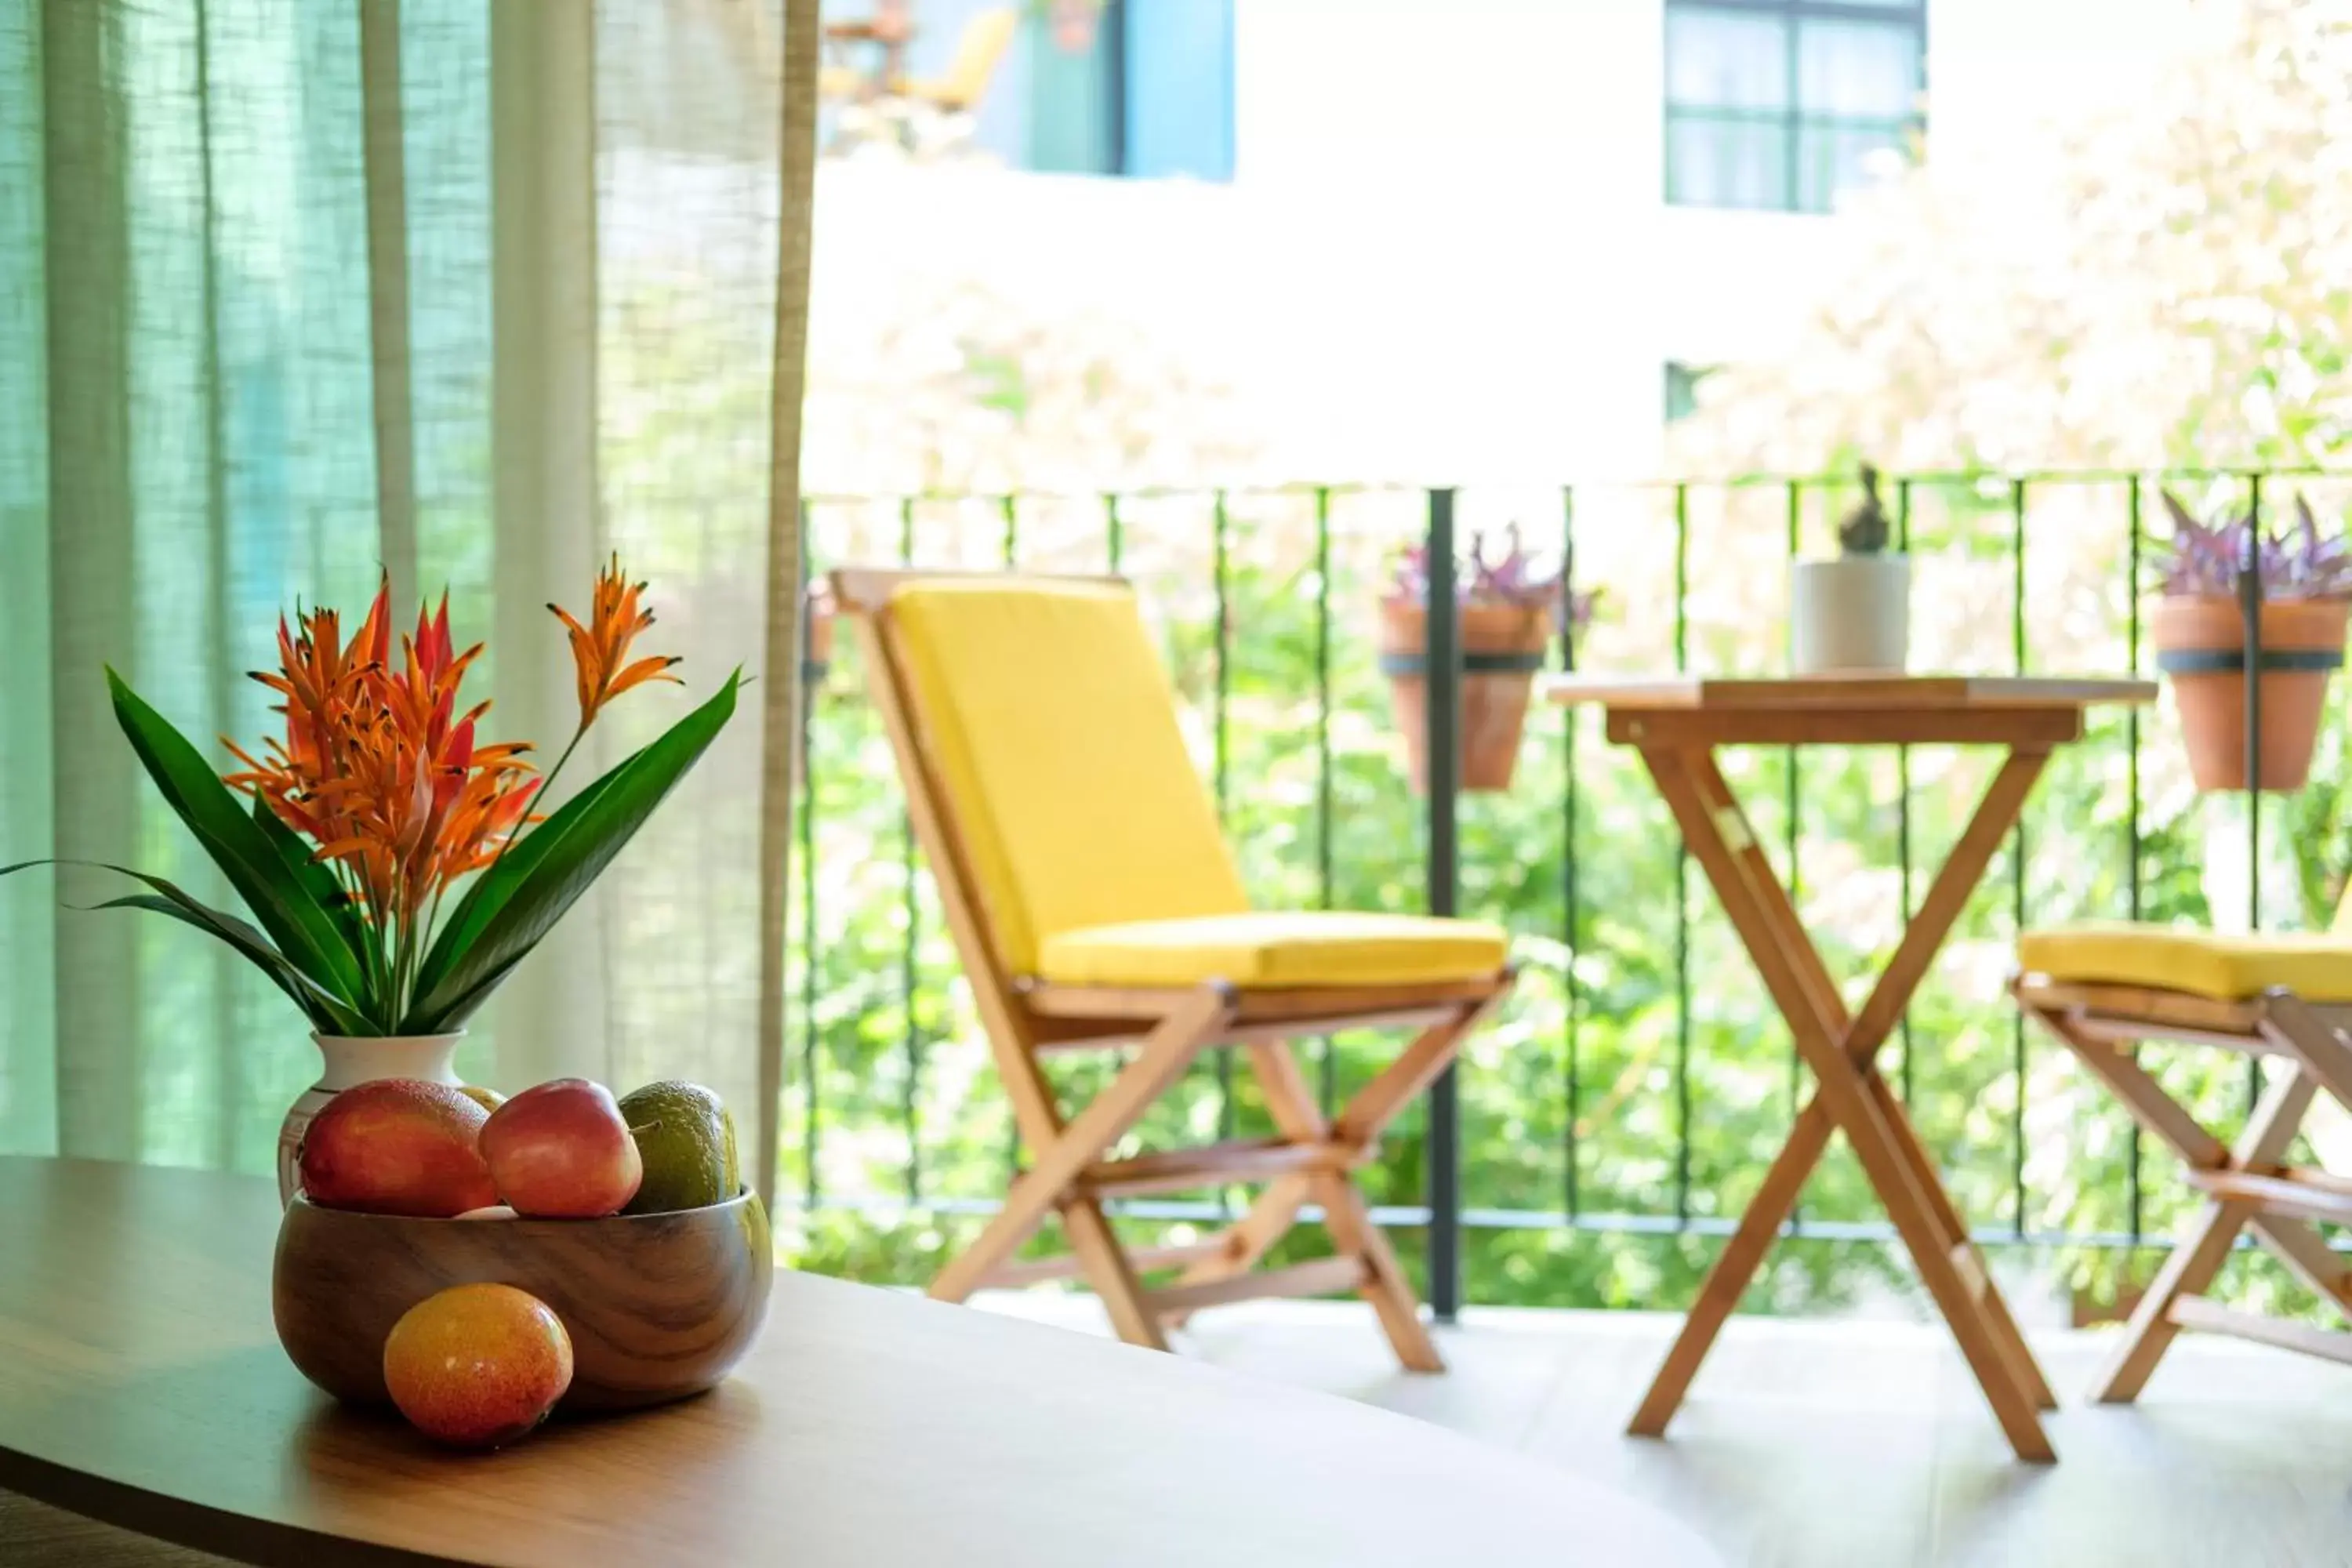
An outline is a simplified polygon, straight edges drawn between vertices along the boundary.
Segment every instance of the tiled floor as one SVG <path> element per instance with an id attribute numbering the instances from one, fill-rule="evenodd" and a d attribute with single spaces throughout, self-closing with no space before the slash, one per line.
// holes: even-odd
<path id="1" fill-rule="evenodd" d="M 1440 1338 L 1452 1369 L 1442 1378 L 1399 1373 L 1361 1308 L 1319 1303 L 1258 1303 L 1202 1314 L 1184 1338 L 1183 1354 L 1402 1411 L 1654 1500 L 1715 1542 L 1729 1563 L 1792 1568 L 1921 1564 L 2207 1565 L 2233 1568 L 2352 1568 L 2352 1369 L 2232 1342 L 2183 1335 L 2137 1408 L 2087 1407 L 2080 1397 L 2110 1342 L 2105 1333 L 2036 1333 L 2034 1347 L 2065 1408 L 2049 1419 L 2057 1467 L 2015 1464 L 1949 1340 L 1928 1326 L 1872 1321 L 1734 1320 L 1666 1441 L 1627 1439 L 1621 1431 L 1672 1335 L 1676 1320 L 1648 1313 L 1474 1312 Z M 1107 1332 L 1090 1298 L 1034 1293 L 983 1298 L 982 1307 Z"/>

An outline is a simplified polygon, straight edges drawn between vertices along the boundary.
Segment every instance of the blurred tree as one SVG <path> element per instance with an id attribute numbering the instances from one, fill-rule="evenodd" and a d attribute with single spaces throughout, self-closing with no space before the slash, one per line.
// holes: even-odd
<path id="1" fill-rule="evenodd" d="M 1696 477 L 1840 470 L 1861 453 L 1894 471 L 2284 466 L 2325 461 L 2352 439 L 2347 334 L 2352 334 L 2352 11 L 2337 0 L 2240 0 L 2222 47 L 2184 54 L 2142 99 L 2032 143 L 2034 155 L 1973 168 L 1929 159 L 1853 200 L 1839 217 L 1843 275 L 1825 279 L 1818 312 L 1785 353 L 1710 376 L 1671 440 L 1675 466 Z"/>

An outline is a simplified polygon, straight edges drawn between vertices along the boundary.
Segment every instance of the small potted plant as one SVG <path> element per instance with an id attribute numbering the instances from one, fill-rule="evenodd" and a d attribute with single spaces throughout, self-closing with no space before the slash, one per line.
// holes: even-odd
<path id="1" fill-rule="evenodd" d="M 1512 528 L 1500 558 L 1488 561 L 1485 536 L 1474 534 L 1466 569 L 1456 573 L 1456 598 L 1464 672 L 1460 697 L 1461 784 L 1465 791 L 1504 791 L 1511 782 L 1535 673 L 1540 669 L 1554 630 L 1574 631 L 1590 623 L 1595 601 L 1591 594 L 1567 595 L 1562 574 L 1539 572 Z M 1426 623 L 1430 575 L 1425 546 L 1403 551 L 1381 606 L 1381 664 L 1391 681 L 1393 717 L 1406 742 L 1409 774 L 1414 791 L 1427 791 Z"/>
<path id="2" fill-rule="evenodd" d="M 1842 555 L 1832 560 L 1798 562 L 1793 568 L 1791 661 L 1796 675 L 1901 673 L 1906 664 L 1910 575 L 1908 556 L 1889 551 L 1891 530 L 1878 493 L 1878 471 L 1865 463 L 1859 471 L 1864 498 L 1838 527 Z"/>
<path id="3" fill-rule="evenodd" d="M 2242 576 L 2252 566 L 2259 590 L 2260 789 L 2278 791 L 2299 789 L 2307 778 L 2330 677 L 2342 663 L 2352 604 L 2352 555 L 2341 532 L 2324 536 L 2305 500 L 2295 498 L 2296 525 L 2284 535 L 2265 534 L 2253 510 L 2210 523 L 2200 521 L 2168 489 L 2163 495 L 2173 534 L 2161 543 L 2159 593 L 2147 619 L 2158 668 L 2173 686 L 2194 784 L 2204 792 L 2246 789 L 2247 611 Z"/>

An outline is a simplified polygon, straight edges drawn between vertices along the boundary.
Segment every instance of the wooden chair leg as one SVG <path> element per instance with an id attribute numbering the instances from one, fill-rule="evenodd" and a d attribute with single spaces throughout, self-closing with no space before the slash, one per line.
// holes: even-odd
<path id="1" fill-rule="evenodd" d="M 1187 1268 L 1179 1277 L 1179 1286 L 1196 1285 L 1237 1276 L 1253 1268 L 1295 1224 L 1299 1211 L 1310 1195 L 1309 1183 L 1304 1176 L 1287 1176 L 1271 1183 L 1254 1203 L 1250 1210 L 1225 1233 L 1222 1253 Z M 1328 1135 L 1327 1126 L 1301 1075 L 1287 1041 L 1254 1042 L 1246 1049 L 1275 1122 L 1286 1137 L 1299 1142 L 1321 1142 Z M 1171 1320 L 1179 1326 L 1190 1313 Z"/>
<path id="2" fill-rule="evenodd" d="M 1333 1137 L 1355 1145 L 1368 1145 L 1454 1059 L 1466 1037 L 1500 1005 L 1509 990 L 1507 975 L 1505 984 L 1486 999 L 1425 1028 L 1388 1068 L 1358 1091 L 1332 1121 Z"/>
<path id="3" fill-rule="evenodd" d="M 2212 1285 L 2239 1233 L 2253 1216 L 2253 1206 L 2242 1203 L 2211 1203 L 2176 1247 L 2134 1312 L 2124 1343 L 2094 1384 L 2092 1398 L 2101 1404 L 2127 1404 L 2136 1399 L 2179 1331 L 2170 1313 L 2175 1302 L 2185 1296 L 2200 1296 Z M 2233 1168 L 2274 1163 L 2293 1139 L 2317 1086 L 2307 1071 L 2298 1069 L 2284 1075 L 2266 1094 L 2226 1164 Z"/>
<path id="4" fill-rule="evenodd" d="M 1420 1303 L 1390 1242 L 1374 1220 L 1351 1177 L 1335 1173 L 1314 1183 L 1338 1251 L 1360 1258 L 1366 1271 L 1359 1294 L 1373 1308 L 1398 1358 L 1409 1371 L 1442 1373 L 1445 1365 L 1420 1316 Z M 1333 1136 L 1366 1150 L 1407 1103 L 1455 1058 L 1467 1037 L 1503 1000 L 1507 984 L 1489 997 L 1424 1030 L 1390 1067 L 1356 1094 L 1331 1124 Z"/>
<path id="5" fill-rule="evenodd" d="M 1219 1254 L 1189 1266 L 1179 1277 L 1180 1285 L 1202 1284 L 1252 1269 L 1297 1222 L 1298 1212 L 1310 1196 L 1307 1177 L 1295 1175 L 1279 1178 L 1265 1188 L 1246 1214 L 1224 1233 Z"/>
<path id="6" fill-rule="evenodd" d="M 1175 1080 L 1202 1047 L 1226 1027 L 1234 1010 L 1234 994 L 1225 986 L 1207 986 L 1155 1026 L 1134 1059 L 1049 1145 L 1034 1150 L 1034 1163 L 1011 1188 L 1004 1204 L 973 1244 L 944 1268 L 929 1289 L 934 1300 L 962 1300 L 1060 1205 L 1081 1171 L 1126 1132 Z"/>
<path id="7" fill-rule="evenodd" d="M 2312 1078 L 2348 1110 L 2352 1110 L 2352 1050 L 2336 1030 L 2324 1023 L 2300 997 L 2277 990 L 2265 998 L 2264 1016 L 2260 1026 L 2266 1038 L 2288 1051 Z"/>
<path id="8" fill-rule="evenodd" d="M 2189 1232 L 2179 1239 L 2132 1314 L 2124 1342 L 2092 1384 L 2090 1398 L 2098 1404 L 2128 1404 L 2136 1399 L 2179 1330 L 2169 1315 L 2173 1302 L 2185 1295 L 2200 1295 L 2211 1285 L 2252 1209 L 2243 1204 L 2209 1204 Z"/>
<path id="9" fill-rule="evenodd" d="M 1373 1310 L 1401 1363 L 1410 1371 L 1431 1373 L 1444 1373 L 1445 1365 L 1420 1316 L 1420 1303 L 1387 1237 L 1373 1220 L 1359 1189 L 1346 1175 L 1331 1174 L 1315 1178 L 1314 1184 L 1338 1253 L 1355 1256 L 1364 1266 L 1365 1277 L 1358 1293 Z"/>
<path id="10" fill-rule="evenodd" d="M 1127 1253 L 1115 1236 L 1098 1201 L 1088 1196 L 1070 1202 L 1063 1210 L 1064 1230 L 1072 1250 L 1077 1254 L 1083 1274 L 1099 1297 L 1118 1337 L 1127 1343 L 1162 1352 L 1170 1349 L 1161 1322 L 1148 1306 L 1145 1291 Z"/>
<path id="11" fill-rule="evenodd" d="M 2111 1090 L 2141 1128 L 2166 1144 L 2191 1169 L 2210 1170 L 2223 1168 L 2230 1159 L 2227 1146 L 2213 1137 L 2158 1084 L 2126 1049 L 2081 1035 L 2065 1015 L 2021 998 L 2022 1010 L 2067 1047 L 2079 1062 Z M 2352 1316 L 2352 1272 L 2314 1226 L 2294 1218 L 2256 1213 L 2247 1221 L 2259 1242 L 2311 1289 Z M 2290 1007 L 2278 1018 L 2289 1040 L 2310 1027 L 2326 1028 L 2315 1020 L 2299 1019 Z"/>
<path id="12" fill-rule="evenodd" d="M 1420 1316 L 1420 1305 L 1400 1260 L 1349 1177 L 1331 1171 L 1310 1176 L 1285 1178 L 1273 1183 L 1229 1234 L 1226 1252 L 1193 1265 L 1179 1279 L 1181 1285 L 1211 1282 L 1244 1274 L 1288 1230 L 1309 1195 L 1322 1205 L 1337 1254 L 1360 1261 L 1364 1274 L 1358 1293 L 1370 1305 L 1402 1364 L 1413 1372 L 1442 1373 L 1445 1365 Z M 1499 994 L 1426 1029 L 1332 1121 L 1327 1123 L 1308 1089 L 1287 1041 L 1254 1042 L 1249 1047 L 1253 1069 L 1265 1094 L 1270 1113 L 1286 1138 L 1316 1142 L 1337 1137 L 1361 1151 L 1457 1053 L 1463 1040 L 1499 999 Z"/>

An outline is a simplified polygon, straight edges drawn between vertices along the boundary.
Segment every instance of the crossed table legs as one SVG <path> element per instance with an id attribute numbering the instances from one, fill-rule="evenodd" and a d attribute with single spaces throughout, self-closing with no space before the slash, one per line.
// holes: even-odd
<path id="1" fill-rule="evenodd" d="M 1758 1269 L 1835 1129 L 1845 1132 L 2018 1458 L 2044 1464 L 2056 1458 L 2037 1414 L 2057 1405 L 1906 1113 L 1875 1067 L 1875 1059 L 2049 759 L 2048 749 L 2012 748 L 1858 1016 L 1850 1014 L 1707 746 L 1642 746 L 1643 758 L 1781 1012 L 1819 1085 L 1712 1272 L 1629 1429 L 1636 1436 L 1662 1436 L 1717 1333 Z"/>

